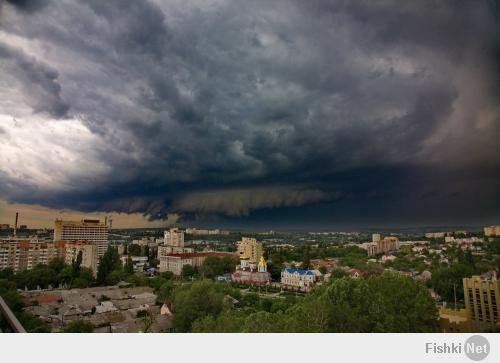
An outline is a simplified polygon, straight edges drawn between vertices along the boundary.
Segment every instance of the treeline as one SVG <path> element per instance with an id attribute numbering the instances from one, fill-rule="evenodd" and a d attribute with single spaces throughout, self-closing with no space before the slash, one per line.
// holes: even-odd
<path id="1" fill-rule="evenodd" d="M 295 302 L 293 298 L 263 298 L 254 293 L 246 294 L 239 291 L 226 284 L 218 284 L 208 280 L 199 281 L 169 290 L 167 298 L 172 303 L 174 328 L 176 332 L 363 332 L 436 332 L 438 327 L 438 316 L 436 306 L 426 287 L 403 276 L 389 273 L 364 279 L 340 278 L 318 288 Z"/>
<path id="2" fill-rule="evenodd" d="M 268 262 L 268 269 L 273 279 L 278 280 L 280 279 L 282 269 L 285 262 L 295 261 L 301 263 L 301 268 L 306 269 L 311 268 L 310 259 L 339 258 L 343 264 L 347 265 L 354 268 L 361 268 L 366 264 L 367 256 L 367 252 L 356 246 L 335 246 L 321 243 L 316 247 L 305 245 L 292 248 L 274 246 L 265 248 L 265 257 Z"/>

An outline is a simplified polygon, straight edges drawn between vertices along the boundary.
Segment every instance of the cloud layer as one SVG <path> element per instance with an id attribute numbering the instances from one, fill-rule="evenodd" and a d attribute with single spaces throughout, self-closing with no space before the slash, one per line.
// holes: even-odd
<path id="1" fill-rule="evenodd" d="M 154 220 L 175 212 L 194 219 L 214 215 L 251 219 L 259 209 L 272 220 L 290 208 L 327 223 L 343 209 L 344 219 L 401 218 L 401 209 L 412 208 L 404 220 L 447 219 L 488 221 L 498 216 L 500 175 L 499 46 L 499 2 L 453 1 L 272 1 L 152 1 L 31 1 L 3 3 L 0 15 L 0 195 L 11 201 L 88 211 L 116 211 L 145 213 Z"/>

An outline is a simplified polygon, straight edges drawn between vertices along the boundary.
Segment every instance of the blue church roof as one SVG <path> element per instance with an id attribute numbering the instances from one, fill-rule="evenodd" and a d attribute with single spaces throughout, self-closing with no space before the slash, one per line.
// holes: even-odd
<path id="1" fill-rule="evenodd" d="M 313 272 L 309 270 L 298 269 L 290 268 L 286 268 L 285 271 L 289 273 L 297 273 L 301 275 L 313 275 Z"/>

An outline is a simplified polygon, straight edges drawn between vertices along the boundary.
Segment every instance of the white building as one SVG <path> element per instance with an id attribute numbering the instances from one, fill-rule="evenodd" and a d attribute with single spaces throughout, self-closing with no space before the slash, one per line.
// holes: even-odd
<path id="1" fill-rule="evenodd" d="M 281 276 L 281 282 L 282 286 L 286 288 L 290 288 L 302 291 L 308 291 L 314 286 L 317 281 L 319 276 L 322 274 L 318 271 L 307 270 L 290 268 L 287 268 L 282 271 Z"/>
<path id="2" fill-rule="evenodd" d="M 98 220 L 85 219 L 81 221 L 72 221 L 56 220 L 54 230 L 54 241 L 87 241 L 92 242 L 96 245 L 97 251 L 97 257 L 98 259 L 104 255 L 108 247 L 108 226 Z"/>
<path id="3" fill-rule="evenodd" d="M 164 245 L 170 246 L 173 247 L 179 247 L 183 248 L 184 246 L 184 232 L 180 230 L 177 228 L 172 228 L 169 230 L 164 231 Z"/>
<path id="4" fill-rule="evenodd" d="M 134 272 L 143 272 L 145 267 L 148 265 L 148 257 L 146 256 L 125 256 L 125 255 L 121 257 L 122 264 L 125 266 L 127 263 L 129 257 L 130 257 L 132 264 Z"/>

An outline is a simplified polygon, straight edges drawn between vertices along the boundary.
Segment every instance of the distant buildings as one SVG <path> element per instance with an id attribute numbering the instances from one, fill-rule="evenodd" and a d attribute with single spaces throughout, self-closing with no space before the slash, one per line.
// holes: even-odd
<path id="1" fill-rule="evenodd" d="M 446 237 L 445 238 L 445 243 L 457 244 L 461 244 L 465 243 L 469 244 L 476 243 L 483 243 L 484 241 L 484 239 L 483 238 L 479 238 L 474 236 L 465 238 L 457 238 L 453 236 L 448 236 Z"/>
<path id="2" fill-rule="evenodd" d="M 484 227 L 484 232 L 485 236 L 500 236 L 500 226 L 491 226 L 487 227 Z"/>
<path id="3" fill-rule="evenodd" d="M 10 229 L 10 225 L 8 224 L 0 224 L 0 230 L 8 230 Z"/>
<path id="4" fill-rule="evenodd" d="M 467 235 L 467 231 L 463 230 L 458 230 L 454 231 L 435 232 L 431 232 L 425 233 L 425 237 L 431 239 L 439 239 L 452 236 L 465 236 Z"/>
<path id="5" fill-rule="evenodd" d="M 100 220 L 85 219 L 81 221 L 72 221 L 56 220 L 54 230 L 54 241 L 86 241 L 94 243 L 96 245 L 97 259 L 103 256 L 108 247 L 108 226 L 104 223 L 100 222 Z"/>
<path id="6" fill-rule="evenodd" d="M 262 243 L 253 238 L 244 237 L 237 244 L 238 253 L 240 258 L 240 265 L 237 266 L 235 271 L 231 277 L 232 281 L 251 285 L 266 285 L 270 280 L 270 275 L 267 271 L 267 264 L 264 259 L 263 254 Z"/>
<path id="7" fill-rule="evenodd" d="M 205 235 L 229 235 L 229 231 L 216 229 L 211 230 L 207 229 L 187 228 L 185 231 L 186 234 L 191 235 L 200 235 L 198 236 Z"/>
<path id="8" fill-rule="evenodd" d="M 187 265 L 198 267 L 202 265 L 206 257 L 211 256 L 235 256 L 231 253 L 217 252 L 194 252 L 193 248 L 185 247 L 184 232 L 176 228 L 172 228 L 164 233 L 164 245 L 158 247 L 159 271 L 164 272 L 170 271 L 175 275 L 181 275 L 183 267 Z"/>
<path id="9" fill-rule="evenodd" d="M 394 250 L 398 250 L 400 247 L 400 243 L 398 238 L 394 236 L 389 236 L 381 238 L 380 234 L 372 234 L 372 243 L 364 243 L 359 245 L 359 247 L 365 249 L 367 252 L 368 256 L 373 256 L 382 253 L 387 253 Z"/>

